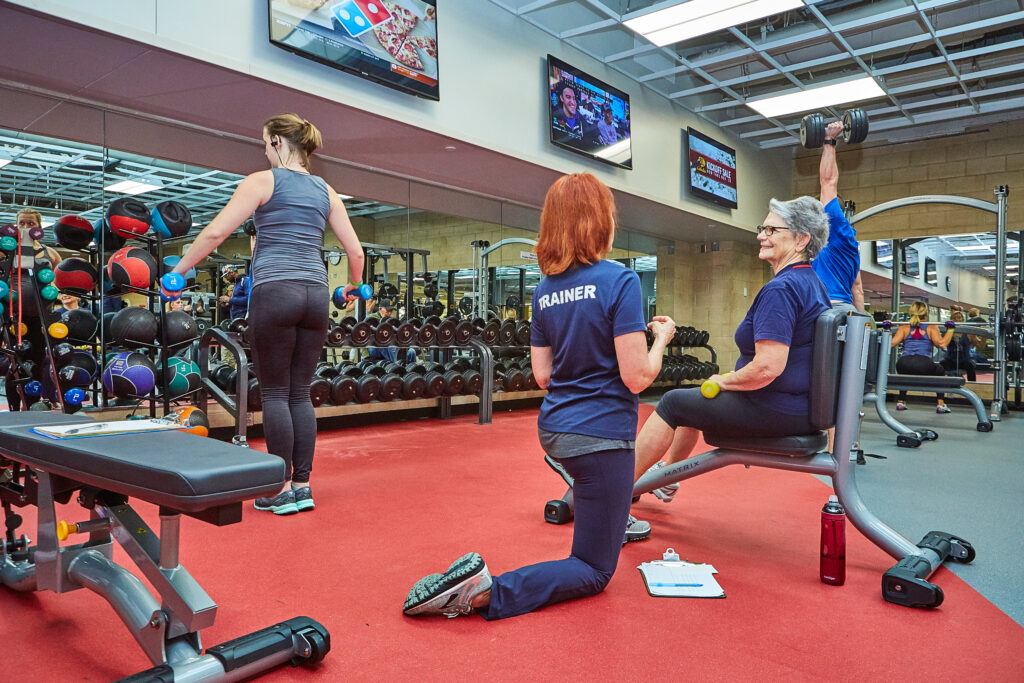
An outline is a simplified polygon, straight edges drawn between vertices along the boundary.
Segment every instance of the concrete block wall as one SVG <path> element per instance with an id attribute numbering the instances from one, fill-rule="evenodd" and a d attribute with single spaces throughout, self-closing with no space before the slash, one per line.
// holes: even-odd
<path id="1" fill-rule="evenodd" d="M 1024 225 L 1024 202 L 1014 200 L 1014 190 L 1024 190 L 1024 133 L 1018 124 L 1002 123 L 956 135 L 904 143 L 872 143 L 870 133 L 866 143 L 846 148 L 840 144 L 837 157 L 840 171 L 840 196 L 855 201 L 857 212 L 893 199 L 930 194 L 958 195 L 994 202 L 994 187 L 1008 184 L 1011 189 L 1008 216 L 1008 229 L 1021 229 Z M 864 240 L 995 231 L 995 215 L 969 208 L 944 205 L 921 205 L 887 212 L 858 223 L 858 237 Z M 795 154 L 796 169 L 793 194 L 819 195 L 818 166 L 820 150 L 800 150 Z"/>

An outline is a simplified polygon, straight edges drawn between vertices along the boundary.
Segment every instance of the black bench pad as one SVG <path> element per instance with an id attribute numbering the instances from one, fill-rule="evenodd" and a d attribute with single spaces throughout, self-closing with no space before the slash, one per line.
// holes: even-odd
<path id="1" fill-rule="evenodd" d="M 0 455 L 37 469 L 62 476 L 79 483 L 123 494 L 184 512 L 196 512 L 218 506 L 276 493 L 282 487 L 285 477 L 284 461 L 279 457 L 179 431 L 150 432 L 58 440 L 30 432 L 33 426 L 81 423 L 89 421 L 87 417 L 50 412 L 0 412 Z"/>
<path id="2" fill-rule="evenodd" d="M 919 386 L 923 391 L 936 390 L 946 390 L 964 387 L 966 381 L 964 377 L 907 375 L 899 374 L 888 374 L 887 379 L 887 388 L 892 389 L 913 389 Z"/>
<path id="3" fill-rule="evenodd" d="M 813 455 L 820 452 L 826 448 L 828 443 L 827 432 L 819 432 L 814 434 L 782 437 L 750 437 L 704 433 L 703 437 L 706 443 L 719 448 L 749 452 L 792 456 L 796 457 Z"/>

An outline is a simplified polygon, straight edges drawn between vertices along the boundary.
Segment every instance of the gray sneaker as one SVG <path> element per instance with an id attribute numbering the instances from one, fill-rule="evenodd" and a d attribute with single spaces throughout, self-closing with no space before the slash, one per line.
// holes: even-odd
<path id="1" fill-rule="evenodd" d="M 298 513 L 294 492 L 289 489 L 278 494 L 272 498 L 262 497 L 255 498 L 254 504 L 255 510 L 267 511 L 271 511 L 276 515 L 288 515 Z"/>
<path id="2" fill-rule="evenodd" d="M 296 510 L 299 511 L 313 510 L 315 507 L 314 501 L 311 494 L 311 488 L 308 486 L 293 488 L 294 497 L 295 497 Z"/>
<path id="3" fill-rule="evenodd" d="M 649 492 L 665 503 L 671 502 L 680 487 L 679 483 L 672 483 Z M 659 461 L 647 471 L 652 472 L 667 466 L 664 461 Z"/>
<path id="4" fill-rule="evenodd" d="M 409 616 L 422 615 L 444 615 L 451 618 L 472 613 L 472 598 L 491 587 L 491 576 L 481 556 L 477 553 L 469 553 L 456 560 L 445 573 L 428 575 L 415 583 L 408 594 L 403 607 L 403 613 Z"/>
<path id="5" fill-rule="evenodd" d="M 650 522 L 640 520 L 629 514 L 623 542 L 624 545 L 629 542 L 645 540 L 650 536 L 651 530 Z"/>

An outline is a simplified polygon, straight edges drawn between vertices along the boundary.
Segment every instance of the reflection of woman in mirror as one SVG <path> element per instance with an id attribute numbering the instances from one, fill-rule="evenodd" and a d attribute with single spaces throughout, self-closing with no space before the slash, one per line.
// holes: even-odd
<path id="1" fill-rule="evenodd" d="M 967 380 L 973 382 L 977 381 L 975 364 L 971 361 L 970 354 L 972 347 L 969 334 L 956 333 L 951 343 L 947 346 L 945 355 L 940 363 L 947 372 L 954 372 L 958 375 L 966 375 Z M 965 318 L 961 309 L 951 311 L 951 321 L 960 324 L 965 323 Z"/>
<path id="2" fill-rule="evenodd" d="M 911 317 L 907 324 L 902 324 L 893 336 L 891 344 L 894 349 L 898 344 L 903 343 L 903 351 L 896 365 L 897 373 L 902 374 L 928 376 L 943 376 L 946 370 L 940 365 L 931 361 L 934 347 L 946 349 L 953 337 L 953 329 L 949 328 L 944 335 L 940 335 L 935 325 L 921 325 L 927 321 L 928 307 L 924 302 L 917 301 L 910 305 L 909 310 Z M 936 412 L 941 414 L 950 412 L 944 401 L 944 393 L 938 393 Z M 896 410 L 906 410 L 906 390 L 900 390 Z"/>

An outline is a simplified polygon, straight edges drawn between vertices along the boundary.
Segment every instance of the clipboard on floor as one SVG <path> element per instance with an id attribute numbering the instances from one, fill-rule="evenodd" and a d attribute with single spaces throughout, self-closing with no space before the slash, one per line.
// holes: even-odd
<path id="1" fill-rule="evenodd" d="M 713 575 L 718 572 L 712 565 L 695 563 L 682 560 L 655 560 L 637 565 L 649 594 L 656 597 L 726 598 L 725 593 Z"/>

